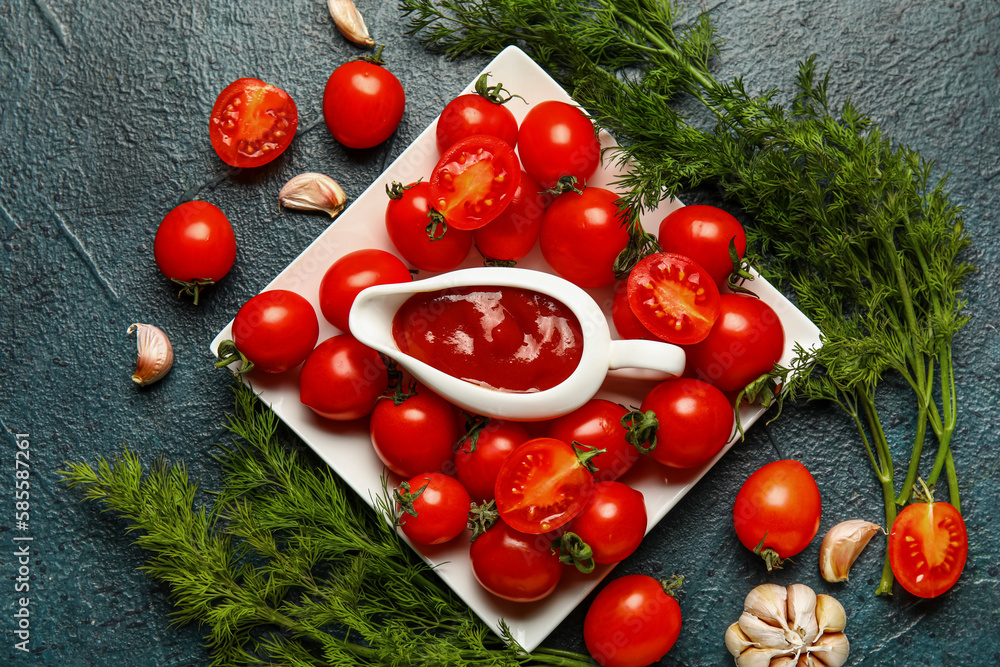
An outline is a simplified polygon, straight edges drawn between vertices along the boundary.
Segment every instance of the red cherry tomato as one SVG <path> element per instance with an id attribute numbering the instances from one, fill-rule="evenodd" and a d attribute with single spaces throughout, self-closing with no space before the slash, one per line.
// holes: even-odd
<path id="1" fill-rule="evenodd" d="M 593 561 L 598 564 L 610 564 L 622 561 L 636 550 L 645 534 L 647 525 L 647 513 L 642 493 L 621 482 L 606 481 L 595 484 L 593 494 L 587 504 L 568 526 L 568 530 L 576 535 L 591 548 Z"/>
<path id="2" fill-rule="evenodd" d="M 347 62 L 336 68 L 328 80 L 323 93 L 323 114 L 328 129 L 337 141 L 350 148 L 361 149 L 374 147 L 389 138 L 401 121 L 405 107 L 405 92 L 397 77 L 382 65 L 366 58 Z"/>
<path id="3" fill-rule="evenodd" d="M 212 146 L 223 161 L 232 167 L 247 168 L 260 166 L 273 160 L 285 150 L 294 138 L 298 124 L 297 108 L 291 97 L 284 91 L 274 86 L 252 78 L 242 78 L 233 82 L 220 93 L 214 104 L 210 117 L 209 133 Z"/>
<path id="4" fill-rule="evenodd" d="M 629 236 L 623 215 L 617 206 L 618 194 L 602 188 L 588 187 L 581 193 L 571 191 L 560 195 L 548 208 L 544 216 L 540 233 L 539 242 L 544 258 L 556 273 L 582 287 L 600 287 L 613 284 L 615 280 L 613 268 L 615 259 L 628 242 Z"/>
<path id="5" fill-rule="evenodd" d="M 702 205 L 689 205 L 673 211 L 661 221 L 658 231 L 658 242 L 663 251 L 687 256 L 704 268 L 720 288 L 726 286 L 729 276 L 733 269 L 733 263 L 730 253 L 730 243 L 734 243 L 739 259 L 744 257 L 747 244 L 745 231 L 739 221 L 727 212 L 714 206 Z"/>
<path id="6" fill-rule="evenodd" d="M 655 415 L 656 425 L 656 443 L 650 455 L 659 462 L 672 468 L 689 468 L 704 465 L 722 450 L 731 437 L 735 423 L 733 406 L 721 390 L 700 380 L 687 378 L 668 379 L 654 387 L 645 397 L 640 408 L 640 412 L 652 411 Z"/>
<path id="7" fill-rule="evenodd" d="M 300 401 L 321 416 L 332 420 L 343 421 L 358 419 L 371 413 L 379 397 L 388 389 L 388 374 L 384 363 L 376 351 L 364 345 L 348 334 L 340 334 L 321 342 L 308 356 L 299 374 Z"/>
<path id="8" fill-rule="evenodd" d="M 589 652 L 599 664 L 605 667 L 644 667 L 656 662 L 670 650 L 679 636 L 681 627 L 681 610 L 675 598 L 665 592 L 662 584 L 652 577 L 637 574 L 624 576 L 613 580 L 599 592 L 588 610 L 584 620 L 584 640 Z"/>
<path id="9" fill-rule="evenodd" d="M 422 181 L 405 187 L 395 183 L 388 189 L 390 198 L 385 215 L 386 230 L 393 245 L 403 258 L 418 269 L 436 272 L 449 271 L 459 266 L 467 257 L 473 242 L 472 232 L 450 227 L 445 228 L 439 214 L 432 213 L 430 186 L 427 182 Z M 438 215 L 437 224 L 432 221 L 432 215 Z M 439 225 L 431 230 L 432 223 Z"/>
<path id="10" fill-rule="evenodd" d="M 237 249 L 233 229 L 228 219 L 222 211 L 212 204 L 204 201 L 190 201 L 178 205 L 165 216 L 157 231 L 154 242 L 154 254 L 157 265 L 164 275 L 184 287 L 184 292 L 192 295 L 197 304 L 201 287 L 220 281 L 233 266 Z"/>
<path id="11" fill-rule="evenodd" d="M 714 281 L 696 262 L 684 256 L 668 253 L 658 253 L 648 256 L 638 262 L 629 274 L 627 286 L 628 301 L 635 315 L 644 326 L 659 338 L 677 345 L 687 345 L 699 342 L 707 337 L 720 312 L 720 294 Z"/>
<path id="12" fill-rule="evenodd" d="M 438 472 L 416 475 L 406 483 L 408 488 L 401 487 L 399 495 L 409 507 L 409 511 L 402 511 L 399 520 L 399 525 L 404 534 L 416 543 L 427 545 L 440 544 L 450 541 L 466 530 L 471 500 L 465 488 L 454 478 Z"/>
<path id="13" fill-rule="evenodd" d="M 804 465 L 796 460 L 780 460 L 762 466 L 747 479 L 737 494 L 733 511 L 734 526 L 739 539 L 746 548 L 760 552 L 768 562 L 769 569 L 773 567 L 774 557 L 785 559 L 800 553 L 811 543 L 819 528 L 821 516 L 821 498 L 816 482 Z"/>
<path id="14" fill-rule="evenodd" d="M 415 394 L 408 397 L 397 405 L 391 397 L 383 397 L 377 401 L 371 417 L 370 434 L 377 455 L 390 471 L 407 479 L 422 473 L 433 472 L 443 472 L 450 474 L 454 469 L 454 446 L 462 435 L 458 418 L 452 405 L 428 388 L 418 385 Z"/>
<path id="15" fill-rule="evenodd" d="M 253 297 L 242 306 L 234 319 L 232 330 L 235 346 L 259 370 L 269 373 L 280 373 L 299 365 L 309 356 L 316 344 L 319 333 L 318 320 L 313 306 L 301 295 L 287 290 L 268 290 Z"/>
<path id="16" fill-rule="evenodd" d="M 517 156 L 509 144 L 498 138 L 486 135 L 473 135 L 460 140 L 454 144 L 441 156 L 432 173 L 430 180 L 432 206 L 441 213 L 449 226 L 462 230 L 472 230 L 486 225 L 507 208 L 516 193 L 520 180 L 521 169 Z"/>
<path id="17" fill-rule="evenodd" d="M 478 134 L 490 135 L 501 139 L 514 148 L 518 138 L 518 124 L 513 114 L 504 104 L 512 98 L 503 95 L 504 91 L 502 84 L 488 85 L 488 72 L 479 78 L 476 83 L 476 92 L 458 96 L 446 105 L 438 120 L 436 128 L 436 139 L 439 152 L 443 153 L 458 141 L 467 137 Z"/>
<path id="18" fill-rule="evenodd" d="M 511 261 L 518 261 L 528 254 L 537 242 L 546 206 L 546 195 L 542 193 L 539 185 L 526 173 L 522 171 L 520 183 L 508 207 L 487 225 L 478 228 L 473 231 L 474 243 L 485 258 L 490 260 Z"/>
<path id="19" fill-rule="evenodd" d="M 542 437 L 526 441 L 507 457 L 500 469 L 495 487 L 497 509 L 502 519 L 517 531 L 533 534 L 549 532 L 569 522 L 579 512 L 589 499 L 593 489 L 593 477 L 572 446 L 559 440 Z"/>
<path id="20" fill-rule="evenodd" d="M 518 423 L 495 419 L 491 419 L 477 434 L 473 445 L 471 436 L 465 439 L 459 446 L 455 454 L 455 462 L 458 479 L 476 502 L 486 502 L 495 498 L 495 483 L 502 463 L 515 449 L 530 438 L 528 431 Z"/>
<path id="21" fill-rule="evenodd" d="M 627 431 L 621 420 L 629 412 L 625 407 L 604 399 L 592 399 L 574 411 L 551 421 L 545 432 L 546 436 L 568 443 L 577 442 L 584 446 L 606 450 L 593 458 L 591 462 L 596 471 L 593 475 L 595 482 L 614 480 L 618 478 L 630 469 L 639 457 L 639 451 L 626 440 Z"/>
<path id="22" fill-rule="evenodd" d="M 601 146 L 592 121 L 577 107 L 563 102 L 550 100 L 537 104 L 527 113 L 519 128 L 519 153 L 525 170 L 545 189 L 553 189 L 562 177 L 574 177 L 579 187 L 583 187 L 596 171 L 600 163 Z"/>
<path id="23" fill-rule="evenodd" d="M 687 364 L 686 373 L 707 381 L 725 391 L 738 391 L 772 369 L 783 353 L 785 336 L 781 321 L 773 309 L 758 298 L 743 294 L 722 294 L 720 298 L 720 315 L 705 340 L 687 348 Z"/>
<path id="24" fill-rule="evenodd" d="M 412 275 L 404 263 L 391 253 L 378 249 L 363 249 L 346 254 L 331 265 L 324 275 L 319 288 L 319 298 L 321 311 L 325 319 L 343 332 L 348 332 L 348 318 L 352 304 L 359 293 L 366 288 L 377 285 L 408 282 L 412 280 Z"/>
<path id="25" fill-rule="evenodd" d="M 888 540 L 888 549 L 890 565 L 897 581 L 911 594 L 924 598 L 936 597 L 953 587 L 962 573 L 968 554 L 968 537 L 964 520 L 954 506 L 945 502 L 916 502 L 902 509 L 893 523 Z"/>
<path id="26" fill-rule="evenodd" d="M 627 279 L 616 282 L 612 305 L 612 320 L 619 337 L 623 339 L 634 339 L 657 340 L 660 339 L 641 323 L 632 309 L 627 296 Z"/>
<path id="27" fill-rule="evenodd" d="M 499 519 L 491 528 L 476 538 L 469 549 L 474 576 L 487 591 L 501 598 L 518 602 L 529 602 L 539 600 L 551 594 L 559 583 L 564 568 L 557 555 L 551 549 L 551 538 L 543 535 L 525 534 L 514 529 Z"/>

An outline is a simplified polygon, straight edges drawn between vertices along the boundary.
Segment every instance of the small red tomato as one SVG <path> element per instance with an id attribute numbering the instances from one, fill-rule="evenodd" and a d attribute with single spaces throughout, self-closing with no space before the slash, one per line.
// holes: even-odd
<path id="1" fill-rule="evenodd" d="M 432 206 L 441 213 L 449 226 L 462 230 L 472 230 L 488 224 L 507 208 L 516 193 L 520 181 L 521 169 L 516 153 L 506 142 L 488 135 L 472 135 L 456 142 L 441 156 L 431 175 L 430 181 Z"/>
<path id="2" fill-rule="evenodd" d="M 475 444 L 472 436 L 466 438 L 459 446 L 455 454 L 455 462 L 458 479 L 476 502 L 486 502 L 495 498 L 495 484 L 501 466 L 509 454 L 530 438 L 528 431 L 518 423 L 489 418 L 488 422 L 475 436 Z"/>
<path id="3" fill-rule="evenodd" d="M 385 218 L 386 231 L 394 247 L 406 261 L 421 270 L 437 272 L 449 271 L 456 268 L 466 259 L 473 244 L 472 232 L 443 225 L 444 221 L 440 214 L 432 210 L 430 186 L 425 180 L 406 186 L 395 183 L 387 190 L 390 199 L 386 209 Z"/>
<path id="4" fill-rule="evenodd" d="M 578 107 L 559 101 L 549 101 L 538 103 L 527 113 L 520 126 L 518 135 L 519 151 L 525 170 L 545 189 L 553 189 L 563 177 L 575 178 L 578 187 L 583 187 L 596 171 L 600 163 L 601 147 L 592 121 Z"/>
<path id="5" fill-rule="evenodd" d="M 158 228 L 154 242 L 154 256 L 158 267 L 164 275 L 183 287 L 182 293 L 192 294 L 197 305 L 201 288 L 213 284 L 227 275 L 234 263 L 237 249 L 233 228 L 224 213 L 211 203 L 200 201 L 188 201 L 177 206 L 166 215 Z"/>
<path id="6" fill-rule="evenodd" d="M 325 87 L 323 97 L 323 114 L 327 127 L 336 140 L 348 148 L 361 149 L 374 147 L 389 138 L 401 121 L 405 108 L 405 92 L 400 82 L 377 57 L 352 60 L 337 67 L 331 75 Z"/>
<path id="7" fill-rule="evenodd" d="M 588 187 L 580 193 L 572 191 L 561 194 L 548 208 L 544 216 L 539 238 L 539 245 L 546 261 L 558 275 L 582 287 L 589 288 L 611 285 L 616 281 L 613 268 L 615 260 L 628 243 L 627 219 L 617 206 L 618 195 L 604 188 Z"/>
<path id="8" fill-rule="evenodd" d="M 604 667 L 644 667 L 658 661 L 671 649 L 679 636 L 681 627 L 681 610 L 675 598 L 665 592 L 663 584 L 652 577 L 637 574 L 620 577 L 612 581 L 599 592 L 588 610 L 584 620 L 584 639 L 587 649 L 597 662 Z"/>
<path id="9" fill-rule="evenodd" d="M 316 344 L 319 334 L 318 320 L 313 306 L 301 295 L 287 290 L 269 290 L 252 297 L 239 309 L 232 326 L 233 340 L 238 350 L 254 364 L 255 369 L 270 373 L 280 373 L 299 365 L 309 356 Z"/>
<path id="10" fill-rule="evenodd" d="M 274 86 L 252 78 L 241 78 L 232 83 L 221 92 L 215 102 L 210 117 L 210 139 L 213 147 L 221 159 L 231 167 L 250 168 L 260 166 L 273 160 L 285 150 L 294 138 L 298 124 L 297 108 L 291 97 L 284 91 Z"/>
<path id="11" fill-rule="evenodd" d="M 559 583 L 564 568 L 557 555 L 551 550 L 551 538 L 544 535 L 526 534 L 513 529 L 502 520 L 498 520 L 491 528 L 476 538 L 469 549 L 474 576 L 487 591 L 501 598 L 517 602 L 529 602 L 539 600 L 551 594 Z"/>
<path id="12" fill-rule="evenodd" d="M 475 244 L 484 257 L 489 260 L 518 261 L 528 254 L 534 247 L 537 242 L 546 206 L 546 195 L 540 191 L 540 187 L 528 174 L 522 171 L 519 185 L 508 207 L 488 224 L 472 231 Z"/>
<path id="13" fill-rule="evenodd" d="M 453 406 L 437 394 L 422 385 L 417 385 L 414 393 L 397 404 L 392 397 L 384 397 L 378 400 L 371 415 L 370 433 L 373 445 L 379 458 L 390 471 L 406 479 L 426 472 L 444 472 L 450 474 L 454 469 L 454 447 L 463 433 Z"/>
<path id="14" fill-rule="evenodd" d="M 661 221 L 658 231 L 658 242 L 663 251 L 687 256 L 704 268 L 720 288 L 725 287 L 733 267 L 729 244 L 733 243 L 740 259 L 745 255 L 747 244 L 745 231 L 736 218 L 720 208 L 706 205 L 688 205 L 673 211 Z"/>
<path id="15" fill-rule="evenodd" d="M 477 80 L 474 93 L 460 95 L 447 104 L 438 119 L 436 130 L 436 141 L 439 152 L 443 153 L 458 141 L 467 137 L 478 134 L 494 136 L 506 142 L 512 148 L 516 147 L 518 136 L 518 124 L 512 113 L 504 104 L 511 99 L 511 95 L 503 96 L 505 91 L 500 83 L 490 87 L 487 80 L 490 73 L 484 73 Z"/>
<path id="16" fill-rule="evenodd" d="M 335 261 L 325 273 L 320 285 L 319 294 L 320 307 L 324 318 L 344 333 L 348 331 L 348 318 L 352 304 L 359 293 L 366 288 L 377 285 L 408 282 L 412 280 L 412 275 L 406 265 L 393 254 L 379 249 L 362 249 L 347 254 Z"/>
<path id="17" fill-rule="evenodd" d="M 924 598 L 936 597 L 953 587 L 962 573 L 968 554 L 968 534 L 963 518 L 954 506 L 945 502 L 916 502 L 902 509 L 893 523 L 888 540 L 888 550 L 891 569 L 900 585 L 913 595 Z"/>
<path id="18" fill-rule="evenodd" d="M 414 542 L 426 545 L 442 544 L 453 539 L 466 530 L 471 501 L 468 493 L 459 481 L 442 473 L 432 472 L 415 476 L 397 491 L 397 498 L 402 510 L 398 522 L 403 533 Z"/>
<path id="19" fill-rule="evenodd" d="M 646 328 L 658 337 L 676 345 L 689 345 L 704 340 L 708 335 L 720 314 L 720 296 L 718 288 L 707 272 L 694 261 L 684 256 L 668 253 L 655 253 L 640 260 L 629 274 L 627 286 L 628 301 L 635 315 Z"/>
<path id="20" fill-rule="evenodd" d="M 341 334 L 323 341 L 310 353 L 301 370 L 299 380 L 301 402 L 321 416 L 332 420 L 343 421 L 358 419 L 371 413 L 379 397 L 388 389 L 388 375 L 386 366 L 376 351 L 364 345 L 348 334 Z"/>
<path id="21" fill-rule="evenodd" d="M 612 305 L 612 321 L 620 338 L 627 339 L 661 340 L 643 325 L 634 312 L 627 296 L 627 280 L 616 282 Z"/>
<path id="22" fill-rule="evenodd" d="M 595 482 L 613 480 L 617 479 L 630 469 L 639 457 L 639 451 L 626 440 L 627 430 L 622 424 L 622 418 L 629 412 L 626 408 L 611 401 L 596 398 L 589 401 L 575 411 L 550 421 L 545 436 L 569 443 L 577 442 L 584 446 L 605 450 L 589 461 L 596 470 L 593 474 Z"/>
<path id="23" fill-rule="evenodd" d="M 622 561 L 636 550 L 645 534 L 647 526 L 647 513 L 642 493 L 617 480 L 596 483 L 590 500 L 568 526 L 568 531 L 574 534 L 591 548 L 593 561 L 598 564 L 610 564 Z"/>

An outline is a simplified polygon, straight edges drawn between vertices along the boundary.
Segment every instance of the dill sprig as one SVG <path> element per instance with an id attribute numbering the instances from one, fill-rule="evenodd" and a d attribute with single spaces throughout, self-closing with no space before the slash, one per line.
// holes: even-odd
<path id="1" fill-rule="evenodd" d="M 97 501 L 126 520 L 149 559 L 141 569 L 170 588 L 176 624 L 196 623 L 205 629 L 213 665 L 475 665 L 479 666 L 560 665 L 575 667 L 592 664 L 589 657 L 541 647 L 530 654 L 519 647 L 507 631 L 499 638 L 469 611 L 398 536 L 391 521 L 391 501 L 385 493 L 376 499 L 378 512 L 374 512 L 327 469 L 281 441 L 277 416 L 261 405 L 250 387 L 235 386 L 236 409 L 227 422 L 234 439 L 217 457 L 224 472 L 222 490 L 209 495 L 210 507 L 182 463 L 170 464 L 160 458 L 146 468 L 135 452 L 127 450 L 112 461 L 100 458 L 95 465 L 73 462 L 62 474 L 69 487 L 81 487 L 87 500 Z"/>
<path id="2" fill-rule="evenodd" d="M 959 289 L 972 268 L 959 257 L 970 241 L 963 231 L 960 208 L 950 201 L 945 180 L 932 181 L 932 165 L 907 147 L 898 147 L 847 99 L 838 110 L 831 107 L 827 92 L 828 79 L 817 77 L 814 56 L 800 64 L 796 95 L 788 107 L 777 102 L 777 90 L 749 94 L 740 79 L 721 83 L 711 74 L 710 61 L 721 45 L 706 13 L 685 24 L 676 5 L 668 0 L 401 0 L 410 33 L 447 56 L 498 52 L 511 43 L 522 48 L 559 81 L 621 145 L 614 159 L 630 168 L 617 185 L 624 189 L 623 203 L 637 210 L 654 208 L 662 199 L 699 185 L 714 185 L 749 214 L 748 238 L 760 249 L 763 274 L 795 292 L 797 306 L 822 329 L 823 347 L 799 354 L 791 368 L 775 368 L 772 380 L 798 376 L 783 385 L 784 396 L 833 401 L 853 419 L 882 489 L 888 526 L 912 493 L 929 427 L 939 445 L 928 479 L 932 485 L 945 473 L 951 503 L 960 507 L 957 475 L 951 449 L 958 414 L 951 340 L 966 321 Z M 905 474 L 897 491 L 895 466 L 876 406 L 876 392 L 889 372 L 902 377 L 914 392 L 917 419 Z M 877 593 L 891 594 L 892 575 L 887 558 Z M 696 104 L 677 104 L 686 97 Z"/>

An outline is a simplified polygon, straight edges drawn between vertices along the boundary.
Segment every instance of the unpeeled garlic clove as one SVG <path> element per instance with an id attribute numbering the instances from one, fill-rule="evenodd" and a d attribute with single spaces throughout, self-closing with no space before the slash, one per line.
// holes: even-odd
<path id="1" fill-rule="evenodd" d="M 344 191 L 337 181 L 323 174 L 312 172 L 307 172 L 294 177 L 285 184 L 279 192 L 279 204 L 288 208 L 304 210 L 324 211 L 334 218 L 343 210 L 347 199 Z"/>
<path id="2" fill-rule="evenodd" d="M 817 594 L 809 587 L 802 584 L 793 584 L 787 588 L 787 613 L 792 632 L 796 633 L 798 641 L 810 644 L 819 636 L 819 628 L 815 612 L 816 610 Z"/>
<path id="3" fill-rule="evenodd" d="M 336 26 L 344 37 L 355 43 L 367 46 L 371 46 L 375 44 L 369 33 L 363 18 L 352 0 L 328 0 L 328 8 Z"/>
<path id="4" fill-rule="evenodd" d="M 787 610 L 787 591 L 785 587 L 770 583 L 766 583 L 756 587 L 749 592 L 744 601 L 744 610 L 774 626 L 788 630 L 786 608 Z"/>
<path id="5" fill-rule="evenodd" d="M 846 626 L 846 612 L 843 606 L 837 599 L 825 594 L 818 594 L 816 597 L 816 617 L 820 634 L 842 632 Z"/>
<path id="6" fill-rule="evenodd" d="M 855 519 L 842 522 L 831 528 L 826 534 L 821 544 L 819 556 L 819 565 L 821 574 L 827 582 L 839 582 L 848 580 L 848 574 L 851 567 L 861 552 L 872 538 L 882 528 L 877 524 L 862 520 Z"/>
<path id="7" fill-rule="evenodd" d="M 739 656 L 745 649 L 759 645 L 750 638 L 741 628 L 739 622 L 730 625 L 725 634 L 725 642 L 727 649 L 734 657 Z"/>
<path id="8" fill-rule="evenodd" d="M 127 330 L 127 335 L 137 331 L 137 358 L 135 371 L 131 379 L 141 386 L 149 385 L 159 380 L 167 374 L 172 366 L 174 356 L 172 346 L 166 334 L 156 326 L 134 322 Z"/>
<path id="9" fill-rule="evenodd" d="M 771 648 L 748 648 L 735 658 L 735 664 L 739 667 L 770 667 L 774 658 L 787 653 L 791 649 Z"/>
<path id="10" fill-rule="evenodd" d="M 763 619 L 752 613 L 745 611 L 741 614 L 738 624 L 747 637 L 758 647 L 771 649 L 772 648 L 788 649 L 793 646 L 789 641 L 785 629 L 772 625 Z"/>
<path id="11" fill-rule="evenodd" d="M 842 667 L 846 662 L 849 654 L 850 646 L 847 637 L 842 633 L 828 633 L 821 636 L 808 650 L 810 657 L 818 667 Z"/>

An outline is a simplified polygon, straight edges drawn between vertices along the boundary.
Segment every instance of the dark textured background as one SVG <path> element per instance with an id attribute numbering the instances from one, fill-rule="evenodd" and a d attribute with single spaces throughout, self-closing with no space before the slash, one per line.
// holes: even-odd
<path id="1" fill-rule="evenodd" d="M 379 148 L 354 153 L 337 145 L 321 125 L 301 134 L 278 163 L 248 174 L 228 175 L 207 141 L 207 116 L 217 93 L 236 77 L 253 76 L 281 86 L 298 102 L 303 128 L 319 119 L 321 91 L 332 68 L 359 52 L 336 33 L 322 0 L 166 1 L 0 0 L 0 236 L 2 240 L 0 407 L 3 476 L 0 480 L 0 636 L 7 661 L 56 665 L 206 665 L 198 627 L 169 627 L 167 592 L 136 570 L 143 558 L 119 521 L 60 485 L 57 472 L 68 461 L 115 455 L 127 444 L 149 461 L 158 454 L 185 461 L 207 489 L 218 479 L 210 444 L 223 439 L 222 418 L 231 405 L 227 374 L 211 370 L 207 344 L 243 303 L 291 261 L 327 224 L 322 216 L 278 213 L 275 192 L 289 177 L 312 169 L 336 176 L 351 197 L 358 195 L 488 60 L 446 61 L 405 36 L 395 3 L 357 2 L 408 94 L 407 112 L 396 135 Z M 730 509 L 737 488 L 752 470 L 777 456 L 799 457 L 820 483 L 825 508 L 821 533 L 843 518 L 882 518 L 879 491 L 852 425 L 838 411 L 821 405 L 789 406 L 775 424 L 755 426 L 746 442 L 733 449 L 617 572 L 684 573 L 684 632 L 664 665 L 728 665 L 721 638 L 750 588 L 766 580 L 806 583 L 840 598 L 849 613 L 850 665 L 991 665 L 1000 663 L 998 565 L 997 385 L 1000 168 L 1000 10 L 995 0 L 830 3 L 826 0 L 730 1 L 707 5 L 727 46 L 717 65 L 720 80 L 743 74 L 748 89 L 791 88 L 798 60 L 816 52 L 821 69 L 831 67 L 833 97 L 850 96 L 895 138 L 936 161 L 935 174 L 950 172 L 954 200 L 965 207 L 965 226 L 975 242 L 965 258 L 981 266 L 965 287 L 971 321 L 955 342 L 961 415 L 954 443 L 971 543 L 968 565 L 957 587 L 938 600 L 921 601 L 901 591 L 888 600 L 873 596 L 884 546 L 879 540 L 861 556 L 847 585 L 826 585 L 815 571 L 819 539 L 794 564 L 770 578 L 732 535 Z M 234 271 L 196 307 L 180 299 L 154 266 L 151 245 L 158 222 L 171 207 L 192 191 L 225 209 L 235 227 L 240 252 Z M 31 656 L 13 650 L 13 432 L 31 433 L 32 505 Z M 167 330 L 175 346 L 176 364 L 165 382 L 143 390 L 130 383 L 136 344 L 124 331 L 134 321 L 152 322 Z M 906 450 L 914 415 L 907 388 L 890 379 L 879 394 L 894 447 Z M 582 652 L 583 605 L 563 623 L 546 644 Z M 711 193 L 698 193 L 686 199 L 711 201 Z"/>

